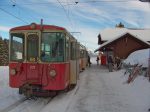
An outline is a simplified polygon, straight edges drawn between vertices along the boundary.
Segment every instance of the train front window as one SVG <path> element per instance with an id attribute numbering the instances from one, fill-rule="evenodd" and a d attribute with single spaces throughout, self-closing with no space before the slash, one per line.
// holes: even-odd
<path id="1" fill-rule="evenodd" d="M 47 33 L 42 33 L 42 37 L 41 48 L 41 60 L 45 62 L 56 62 L 56 61 L 60 62 L 64 61 L 64 33 L 56 32 L 58 33 L 54 32 L 45 32 Z"/>
<path id="2" fill-rule="evenodd" d="M 24 34 L 20 33 L 12 33 L 11 36 L 11 41 L 10 56 L 10 60 L 13 61 L 19 61 L 23 60 L 23 55 L 24 41 Z"/>

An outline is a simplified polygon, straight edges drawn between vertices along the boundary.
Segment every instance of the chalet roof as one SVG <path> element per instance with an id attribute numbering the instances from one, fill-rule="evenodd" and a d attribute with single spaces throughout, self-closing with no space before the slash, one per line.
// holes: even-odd
<path id="1" fill-rule="evenodd" d="M 129 28 L 108 28 L 110 29 L 105 29 L 100 32 L 100 33 L 102 40 L 108 40 L 106 41 L 111 40 L 112 40 L 112 39 L 117 37 L 121 35 L 126 33 L 127 32 L 135 36 L 139 37 L 143 40 L 146 41 L 150 41 L 150 29 L 143 29 Z"/>
<path id="2" fill-rule="evenodd" d="M 106 46 L 111 43 L 121 38 L 123 38 L 124 35 L 129 34 L 133 36 L 135 38 L 139 40 L 144 43 L 146 43 L 144 44 L 150 46 L 150 43 L 146 42 L 148 41 L 145 41 L 136 35 L 134 35 L 128 32 L 126 32 L 122 34 L 117 37 L 106 42 L 100 45 L 101 46 L 94 51 L 95 52 L 97 52 L 98 51 L 105 46 Z"/>

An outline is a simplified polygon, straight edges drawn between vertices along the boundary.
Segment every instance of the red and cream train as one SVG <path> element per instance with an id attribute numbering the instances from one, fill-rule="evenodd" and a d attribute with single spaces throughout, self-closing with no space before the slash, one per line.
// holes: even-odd
<path id="1" fill-rule="evenodd" d="M 36 96 L 49 96 L 51 93 L 67 89 L 69 87 L 76 85 L 79 76 L 79 72 L 84 69 L 85 69 L 87 62 L 87 56 L 88 54 L 86 48 L 77 41 L 65 28 L 51 25 L 43 25 L 32 23 L 31 25 L 21 26 L 13 28 L 10 31 L 9 57 L 9 81 L 10 87 L 15 88 L 19 88 L 19 94 L 23 93 L 27 96 L 35 95 Z"/>

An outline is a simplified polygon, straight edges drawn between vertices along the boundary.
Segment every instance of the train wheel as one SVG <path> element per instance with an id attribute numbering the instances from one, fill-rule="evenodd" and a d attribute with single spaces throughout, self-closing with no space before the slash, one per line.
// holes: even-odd
<path id="1" fill-rule="evenodd" d="M 59 93 L 56 91 L 51 91 L 50 93 L 50 97 L 53 97 L 57 95 Z"/>
<path id="2" fill-rule="evenodd" d="M 68 92 L 70 90 L 70 86 L 67 86 L 65 90 L 64 91 L 64 92 Z"/>
<path id="3" fill-rule="evenodd" d="M 71 84 L 65 89 L 65 93 L 66 92 L 73 90 L 75 88 L 76 84 Z"/>
<path id="4" fill-rule="evenodd" d="M 70 86 L 70 90 L 74 89 L 76 86 L 76 84 L 71 84 Z"/>

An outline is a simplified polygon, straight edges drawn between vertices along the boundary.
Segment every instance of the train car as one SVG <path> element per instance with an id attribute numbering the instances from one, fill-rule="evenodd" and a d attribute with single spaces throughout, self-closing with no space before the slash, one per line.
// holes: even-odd
<path id="1" fill-rule="evenodd" d="M 87 65 L 87 54 L 88 54 L 85 46 L 84 46 L 80 44 L 80 62 L 79 67 L 80 65 L 80 71 L 86 70 L 85 69 Z"/>
<path id="2" fill-rule="evenodd" d="M 51 93 L 64 90 L 73 85 L 77 85 L 77 80 L 79 76 L 79 57 L 78 55 L 80 50 L 79 49 L 79 45 L 77 41 L 65 28 L 57 26 L 49 25 L 45 25 L 32 23 L 32 24 L 24 26 L 15 27 L 10 30 L 9 59 L 9 81 L 10 87 L 15 88 L 19 88 L 19 93 L 22 94 L 22 93 L 26 95 L 27 96 L 49 96 Z"/>

